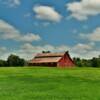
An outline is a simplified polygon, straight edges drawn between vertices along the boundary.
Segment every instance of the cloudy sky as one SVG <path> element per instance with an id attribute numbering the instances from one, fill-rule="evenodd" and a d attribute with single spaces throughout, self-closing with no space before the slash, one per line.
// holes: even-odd
<path id="1" fill-rule="evenodd" d="M 72 57 L 90 58 L 96 56 L 100 55 L 100 0 L 0 0 L 0 58 L 2 59 L 6 59 L 8 55 L 13 54 L 11 53 L 16 54 L 27 59 L 31 59 L 35 54 L 44 50 L 49 50 L 53 52 L 61 52 L 69 50 Z"/>

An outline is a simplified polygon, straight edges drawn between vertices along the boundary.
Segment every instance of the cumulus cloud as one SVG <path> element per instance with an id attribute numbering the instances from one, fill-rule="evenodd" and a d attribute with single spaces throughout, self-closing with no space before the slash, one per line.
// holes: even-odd
<path id="1" fill-rule="evenodd" d="M 22 49 L 26 51 L 36 52 L 34 53 L 38 52 L 47 51 L 49 51 L 49 50 L 53 52 L 58 52 L 56 51 L 60 52 L 69 50 L 69 47 L 67 46 L 62 45 L 60 46 L 55 46 L 47 44 L 47 45 L 38 46 L 34 46 L 29 43 L 27 43 L 23 45 L 22 44 L 21 49 Z"/>
<path id="2" fill-rule="evenodd" d="M 87 59 L 89 59 L 93 57 L 98 57 L 100 54 L 100 48 L 96 48 L 96 45 L 92 42 L 85 44 L 79 43 L 77 44 L 72 47 L 71 47 L 70 51 L 72 52 L 74 58 L 75 57 L 79 57 Z"/>
<path id="3" fill-rule="evenodd" d="M 69 48 L 66 46 L 55 46 L 47 44 L 48 45 L 39 45 L 35 46 L 29 43 L 25 43 L 25 44 L 21 46 L 19 50 L 15 51 L 15 55 L 16 54 L 26 59 L 28 59 L 28 60 L 33 58 L 37 53 L 41 53 L 43 51 L 47 51 L 56 52 L 60 52 L 67 51 Z"/>
<path id="4" fill-rule="evenodd" d="M 21 37 L 17 40 L 21 41 L 25 41 L 28 42 L 37 41 L 41 39 L 40 36 L 32 33 L 28 33 L 25 35 L 19 36 Z"/>
<path id="5" fill-rule="evenodd" d="M 79 54 L 88 53 L 86 52 L 92 50 L 93 46 L 94 45 L 89 44 L 85 44 L 80 43 L 76 44 L 76 45 L 72 47 L 72 51 L 76 53 L 81 53 Z"/>
<path id="6" fill-rule="evenodd" d="M 17 54 L 19 53 L 19 57 L 21 54 L 22 56 L 23 57 L 27 59 L 30 59 L 34 57 L 36 54 L 41 52 L 44 51 L 58 52 L 62 52 L 69 51 L 71 55 L 71 57 L 76 57 L 87 58 L 91 58 L 95 56 L 96 58 L 99 54 L 100 55 L 99 49 L 95 50 L 97 49 L 93 49 L 95 48 L 95 45 L 92 43 L 85 44 L 79 43 L 73 46 L 63 45 L 55 46 L 47 44 L 48 45 L 39 45 L 35 46 L 29 43 L 25 43 L 25 44 L 21 46 L 19 52 L 18 51 Z"/>
<path id="7" fill-rule="evenodd" d="M 7 50 L 6 47 L 0 47 L 0 53 L 5 52 Z"/>
<path id="8" fill-rule="evenodd" d="M 6 52 L 7 52 L 7 48 L 5 47 L 0 47 L 0 59 L 6 59 L 3 57 Z"/>
<path id="9" fill-rule="evenodd" d="M 81 33 L 80 36 L 81 38 L 91 40 L 89 41 L 100 42 L 100 27 L 96 28 L 92 33 L 85 34 Z"/>
<path id="10" fill-rule="evenodd" d="M 66 46 L 55 46 L 47 44 L 48 45 L 39 45 L 35 46 L 29 43 L 26 43 L 22 45 L 18 48 L 20 49 L 10 51 L 6 51 L 5 53 L 0 54 L 0 58 L 4 59 L 8 59 L 7 58 L 10 54 L 14 54 L 19 56 L 27 60 L 29 60 L 33 58 L 37 53 L 41 53 L 43 51 L 59 52 L 67 51 L 69 48 Z"/>
<path id="11" fill-rule="evenodd" d="M 41 39 L 40 36 L 32 33 L 27 33 L 22 35 L 22 33 L 14 27 L 3 20 L 0 20 L 0 39 L 4 39 L 7 40 L 8 39 L 17 41 L 21 41 L 28 42 L 37 41 Z"/>
<path id="12" fill-rule="evenodd" d="M 20 0 L 13 0 L 14 4 L 16 5 L 20 5 Z"/>
<path id="13" fill-rule="evenodd" d="M 73 17 L 79 20 L 84 20 L 88 19 L 89 16 L 94 16 L 100 14 L 100 0 L 80 0 L 82 1 L 77 1 L 70 3 L 66 4 L 67 10 L 69 10 L 71 13 L 71 17 Z"/>
<path id="14" fill-rule="evenodd" d="M 47 6 L 36 6 L 32 8 L 34 9 L 33 10 L 36 14 L 36 18 L 49 21 L 58 22 L 60 21 L 62 17 L 53 7 Z"/>
<path id="15" fill-rule="evenodd" d="M 59 52 L 62 52 L 69 51 L 72 58 L 73 57 L 79 57 L 84 58 L 88 59 L 86 58 L 91 58 L 95 56 L 96 58 L 99 54 L 100 56 L 100 48 L 98 49 L 94 49 L 94 44 L 90 43 L 89 44 L 85 44 L 79 43 L 73 46 L 62 45 L 58 46 L 48 45 L 50 44 L 44 45 L 38 45 L 36 46 L 29 43 L 26 43 L 22 45 L 16 50 L 8 51 L 7 50 L 4 54 L 3 51 L 0 55 L 0 58 L 5 59 L 11 54 L 15 54 L 27 60 L 29 60 L 33 58 L 37 53 L 41 53 L 43 51 Z"/>

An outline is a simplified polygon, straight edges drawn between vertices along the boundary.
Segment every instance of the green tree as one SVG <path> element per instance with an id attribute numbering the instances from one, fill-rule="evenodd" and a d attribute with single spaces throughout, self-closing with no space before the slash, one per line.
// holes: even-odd
<path id="1" fill-rule="evenodd" d="M 8 57 L 7 62 L 9 67 L 10 66 L 24 66 L 25 62 L 25 60 L 20 58 L 18 58 L 20 57 L 12 54 Z"/>
<path id="2" fill-rule="evenodd" d="M 73 58 L 74 62 L 75 62 L 76 66 L 81 67 L 82 67 L 81 59 L 79 58 Z"/>
<path id="3" fill-rule="evenodd" d="M 92 58 L 91 62 L 91 66 L 94 67 L 99 67 L 98 63 L 98 59 L 94 57 L 95 58 Z"/>
<path id="4" fill-rule="evenodd" d="M 7 66 L 7 62 L 4 60 L 0 60 L 0 67 L 2 67 Z"/>

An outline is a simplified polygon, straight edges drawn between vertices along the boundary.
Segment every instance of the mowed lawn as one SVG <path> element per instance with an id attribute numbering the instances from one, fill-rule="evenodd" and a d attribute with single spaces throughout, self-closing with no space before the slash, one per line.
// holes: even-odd
<path id="1" fill-rule="evenodd" d="M 0 100 L 100 100 L 100 69 L 98 68 L 79 68 L 69 69 L 51 68 L 46 68 L 28 67 L 24 67 L 12 68 L 14 67 L 8 68 L 2 68 L 4 67 L 0 68 Z"/>

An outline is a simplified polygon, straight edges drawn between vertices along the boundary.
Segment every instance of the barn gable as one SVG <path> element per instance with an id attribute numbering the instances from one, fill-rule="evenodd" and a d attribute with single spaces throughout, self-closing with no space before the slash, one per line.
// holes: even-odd
<path id="1" fill-rule="evenodd" d="M 59 60 L 58 65 L 59 66 L 66 67 L 64 66 L 70 67 L 75 66 L 75 63 L 74 62 L 71 58 L 68 52 L 66 52 L 63 57 Z"/>
<path id="2" fill-rule="evenodd" d="M 29 61 L 29 65 L 34 66 L 50 66 L 54 67 L 59 66 L 74 66 L 75 65 L 71 58 L 70 57 L 68 53 L 69 52 L 65 52 L 61 53 L 40 53 L 36 55 L 33 59 Z"/>

